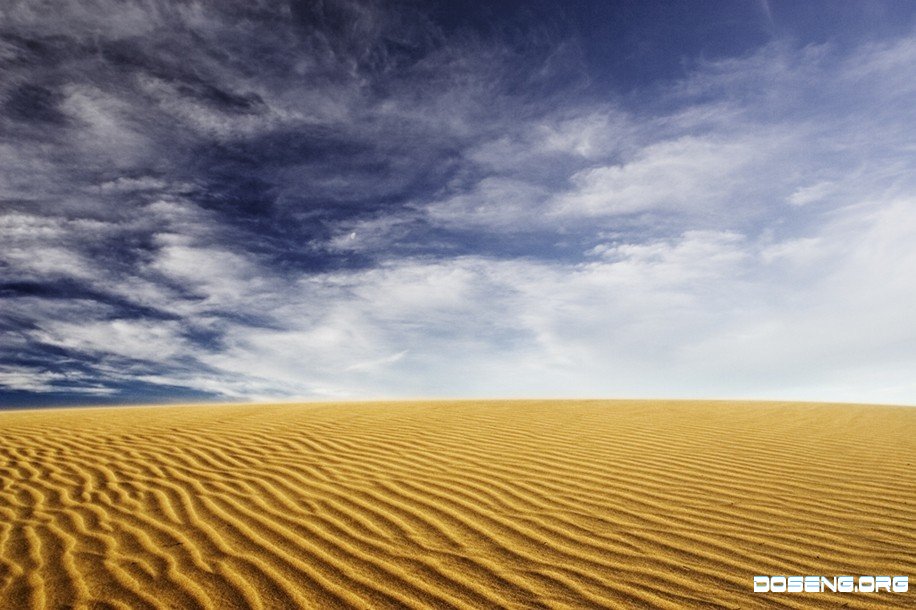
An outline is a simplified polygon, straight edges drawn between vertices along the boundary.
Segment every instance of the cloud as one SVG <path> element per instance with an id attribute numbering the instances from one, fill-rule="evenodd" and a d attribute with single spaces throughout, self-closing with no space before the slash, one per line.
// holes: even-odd
<path id="1" fill-rule="evenodd" d="M 798 188 L 789 196 L 788 201 L 791 205 L 801 206 L 820 201 L 833 192 L 835 186 L 832 182 L 826 181 L 822 181 L 811 185 Z"/>
<path id="2" fill-rule="evenodd" d="M 454 195 L 444 200 L 433 203 L 424 208 L 425 213 L 430 222 L 438 225 L 464 227 L 482 227 L 489 230 L 503 230 L 518 226 L 519 221 L 544 211 L 545 203 L 549 193 L 544 189 L 525 181 L 502 177 L 487 177 L 479 181 L 472 191 Z"/>
<path id="3" fill-rule="evenodd" d="M 243 398 L 438 395 L 719 395 L 913 401 L 914 327 L 904 305 L 913 302 L 913 175 L 913 35 L 864 42 L 804 44 L 777 38 L 743 55 L 687 60 L 681 76 L 611 93 L 591 81 L 573 32 L 521 23 L 513 34 L 440 22 L 417 7 L 346 1 L 282 4 L 94 2 L 12 2 L 0 27 L 0 157 L 0 387 L 38 395 L 72 393 L 126 400 L 131 396 L 205 396 Z"/>
<path id="4" fill-rule="evenodd" d="M 570 177 L 571 191 L 557 197 L 551 212 L 563 216 L 596 216 L 626 214 L 651 210 L 667 210 L 693 212 L 695 208 L 708 208 L 722 204 L 725 199 L 736 195 L 735 189 L 742 183 L 740 174 L 761 157 L 768 145 L 758 142 L 717 141 L 710 139 L 701 139 L 688 136 L 647 146 L 633 160 L 617 165 L 592 167 L 578 171 Z"/>
<path id="5" fill-rule="evenodd" d="M 115 319 L 62 323 L 58 322 L 44 323 L 42 330 L 33 334 L 34 339 L 46 345 L 54 346 L 78 352 L 99 353 L 136 360 L 157 361 L 170 359 L 180 352 L 187 351 L 187 346 L 182 345 L 183 341 L 177 323 L 170 321 L 150 321 Z"/>

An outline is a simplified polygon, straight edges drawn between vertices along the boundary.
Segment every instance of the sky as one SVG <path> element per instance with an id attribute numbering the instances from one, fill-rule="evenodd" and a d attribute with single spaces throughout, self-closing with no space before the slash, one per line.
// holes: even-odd
<path id="1" fill-rule="evenodd" d="M 0 407 L 156 402 L 455 397 L 743 398 L 916 404 L 916 9 L 913 2 L 720 1 L 714 2 L 252 0 L 5 0 L 0 8 Z"/>

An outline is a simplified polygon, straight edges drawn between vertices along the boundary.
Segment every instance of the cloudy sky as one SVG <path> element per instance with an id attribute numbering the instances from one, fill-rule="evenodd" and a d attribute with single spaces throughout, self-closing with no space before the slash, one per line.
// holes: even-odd
<path id="1" fill-rule="evenodd" d="M 916 404 L 916 4 L 909 2 L 634 2 L 521 0 L 502 2 L 315 0 L 5 0 L 0 9 L 0 406 L 195 400 L 330 399 L 430 396 L 657 397 L 781 398 Z"/>

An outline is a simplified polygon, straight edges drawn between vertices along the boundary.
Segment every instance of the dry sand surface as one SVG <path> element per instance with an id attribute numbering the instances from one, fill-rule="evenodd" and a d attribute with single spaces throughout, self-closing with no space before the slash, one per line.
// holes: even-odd
<path id="1" fill-rule="evenodd" d="M 589 608 L 916 607 L 916 586 L 908 593 L 753 594 L 752 575 L 916 575 L 916 408 L 809 404 L 622 401 L 454 402 L 104 408 L 0 413 L 0 609 L 57 608 Z"/>

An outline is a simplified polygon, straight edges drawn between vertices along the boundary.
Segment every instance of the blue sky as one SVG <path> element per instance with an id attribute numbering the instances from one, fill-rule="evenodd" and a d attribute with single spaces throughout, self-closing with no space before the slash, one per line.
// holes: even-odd
<path id="1" fill-rule="evenodd" d="M 0 12 L 0 406 L 204 400 L 336 399 L 428 396 L 687 397 L 828 400 L 916 404 L 916 70 L 916 5 L 909 2 L 504 2 L 496 8 L 473 2 L 9 1 Z"/>

